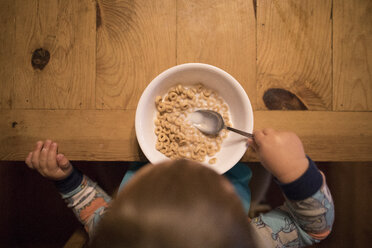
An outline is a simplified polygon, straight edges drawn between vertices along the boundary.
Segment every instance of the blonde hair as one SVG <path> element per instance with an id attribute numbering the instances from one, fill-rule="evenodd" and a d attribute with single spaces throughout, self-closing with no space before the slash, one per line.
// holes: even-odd
<path id="1" fill-rule="evenodd" d="M 187 160 L 180 160 L 169 163 L 160 164 L 155 166 L 150 165 L 140 170 L 134 178 L 128 183 L 102 219 L 92 240 L 91 247 L 112 247 L 171 248 L 180 247 L 189 248 L 250 247 L 251 240 L 248 219 L 237 195 L 227 189 L 226 179 L 204 166 Z"/>

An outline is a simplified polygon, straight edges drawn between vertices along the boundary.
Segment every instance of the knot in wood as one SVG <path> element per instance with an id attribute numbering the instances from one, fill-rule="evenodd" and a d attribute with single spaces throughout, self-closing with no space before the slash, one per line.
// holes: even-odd
<path id="1" fill-rule="evenodd" d="M 265 92 L 263 96 L 263 100 L 266 106 L 269 110 L 309 110 L 306 106 L 296 95 L 289 91 L 284 89 L 278 88 L 270 88 Z"/>
<path id="2" fill-rule="evenodd" d="M 50 54 L 48 50 L 42 48 L 38 48 L 33 52 L 31 60 L 32 67 L 35 69 L 43 70 L 43 69 L 48 63 L 50 59 Z"/>

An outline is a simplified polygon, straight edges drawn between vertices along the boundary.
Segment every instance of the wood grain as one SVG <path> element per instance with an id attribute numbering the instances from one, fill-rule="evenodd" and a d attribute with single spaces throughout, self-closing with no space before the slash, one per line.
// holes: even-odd
<path id="1" fill-rule="evenodd" d="M 372 124 L 372 113 L 354 112 L 349 112 L 341 113 L 325 111 L 257 111 L 254 113 L 255 121 L 255 129 L 260 129 L 270 127 L 280 130 L 289 130 L 298 134 L 302 141 L 306 152 L 310 157 L 317 161 L 372 161 L 372 132 L 371 128 Z M 248 160 L 255 159 L 255 154 L 249 149 L 243 160 Z"/>
<path id="2" fill-rule="evenodd" d="M 44 140 L 48 138 L 54 140 L 60 144 L 60 152 L 67 153 L 72 160 L 87 160 L 91 161 L 100 160 L 108 161 L 117 160 L 140 160 L 140 154 L 135 135 L 134 124 L 135 110 L 130 110 L 124 111 L 118 110 L 114 111 L 86 110 L 15 110 L 1 112 L 2 117 L 0 126 L 1 134 L 0 160 L 22 160 L 25 155 L 34 145 L 37 140 Z M 17 146 L 17 149 L 10 149 L 9 145 Z"/>
<path id="3" fill-rule="evenodd" d="M 241 0 L 235 1 L 224 0 L 220 1 L 196 0 L 177 0 L 177 64 L 189 62 L 200 62 L 214 65 L 226 71 L 236 78 L 246 91 L 255 109 L 256 104 L 256 37 L 255 30 L 256 22 L 253 2 Z"/>
<path id="4" fill-rule="evenodd" d="M 0 109 L 11 109 L 13 104 L 12 101 L 14 73 L 14 57 L 15 29 L 15 6 L 12 0 L 6 1 L 0 1 L 0 48 L 0 89 Z"/>
<path id="5" fill-rule="evenodd" d="M 26 155 L 33 147 L 36 140 L 52 139 L 60 143 L 60 151 L 66 154 L 73 160 L 104 161 L 131 161 L 146 160 L 141 153 L 135 136 L 134 125 L 135 110 L 129 110 L 80 110 L 0 110 L 0 115 L 4 118 L 0 118 L 0 160 L 23 160 Z M 281 130 L 291 130 L 297 133 L 303 141 L 307 154 L 317 161 L 372 161 L 372 112 L 339 112 L 317 111 L 255 111 L 255 129 L 270 127 Z M 243 161 L 256 161 L 253 153 L 248 152 Z"/>
<path id="6" fill-rule="evenodd" d="M 153 78 L 164 70 L 176 64 L 176 0 L 156 1 L 138 0 L 134 1 L 116 0 L 98 0 L 97 13 L 99 13 L 99 19 L 97 27 L 97 77 L 96 88 L 97 96 L 96 107 L 99 109 L 135 109 L 139 99 L 143 91 Z"/>
<path id="7" fill-rule="evenodd" d="M 53 0 L 16 0 L 16 7 L 16 45 L 15 63 L 16 67 L 15 80 L 15 108 L 38 109 L 88 109 L 94 107 L 95 61 L 95 5 L 89 0 L 76 1 L 72 0 L 61 1 Z M 31 59 L 35 50 L 40 48 L 49 52 L 50 58 L 43 69 L 34 68 L 31 63 Z"/>
<path id="8" fill-rule="evenodd" d="M 372 42 L 372 2 L 369 0 L 334 0 L 333 30 L 333 41 L 334 69 L 333 73 L 334 81 L 334 110 L 339 111 L 372 111 Z"/>
<path id="9" fill-rule="evenodd" d="M 263 96 L 267 90 L 277 88 L 286 90 L 297 96 L 309 110 L 332 110 L 332 54 L 331 45 L 332 23 L 330 18 L 332 5 L 330 0 L 306 0 L 302 1 L 282 0 L 262 0 L 257 2 L 257 83 L 258 109 L 267 109 L 263 100 Z"/>

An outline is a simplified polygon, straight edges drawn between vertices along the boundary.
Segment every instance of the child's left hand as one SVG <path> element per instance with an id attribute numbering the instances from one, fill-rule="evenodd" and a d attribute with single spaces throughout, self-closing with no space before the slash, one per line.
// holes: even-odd
<path id="1" fill-rule="evenodd" d="M 69 176 L 72 172 L 73 168 L 68 159 L 62 154 L 57 154 L 58 144 L 49 140 L 44 141 L 46 142 L 38 141 L 34 150 L 34 151 L 29 153 L 25 161 L 28 167 L 36 170 L 43 176 L 49 179 L 54 180 L 61 180 Z"/>

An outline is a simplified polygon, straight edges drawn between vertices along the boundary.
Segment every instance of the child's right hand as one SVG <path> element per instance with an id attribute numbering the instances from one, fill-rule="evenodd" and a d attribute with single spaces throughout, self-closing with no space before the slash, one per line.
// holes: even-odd
<path id="1" fill-rule="evenodd" d="M 38 141 L 36 144 L 34 151 L 29 153 L 25 161 L 28 167 L 32 169 L 36 169 L 41 175 L 49 179 L 54 180 L 61 180 L 67 177 L 71 174 L 73 170 L 72 166 L 67 158 L 62 154 L 57 154 L 58 144 L 49 140 L 44 141 L 46 142 Z"/>
<path id="2" fill-rule="evenodd" d="M 262 165 L 282 183 L 289 183 L 294 181 L 300 177 L 307 170 L 309 162 L 306 157 L 302 143 L 298 136 L 292 132 L 287 132 L 277 131 L 269 128 L 261 130 L 254 131 L 254 140 L 249 140 L 248 142 L 254 149 L 257 153 Z"/>

